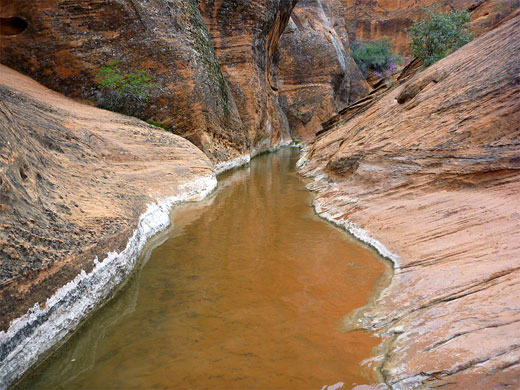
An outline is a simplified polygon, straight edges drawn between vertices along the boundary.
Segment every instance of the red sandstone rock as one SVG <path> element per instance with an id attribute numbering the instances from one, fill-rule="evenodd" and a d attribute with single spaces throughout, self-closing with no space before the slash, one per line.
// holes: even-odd
<path id="1" fill-rule="evenodd" d="M 491 29 L 506 18 L 512 13 L 520 7 L 520 2 L 517 0 L 487 0 L 485 1 L 479 1 L 476 6 L 470 8 L 471 12 L 471 20 L 470 24 L 475 35 L 479 36 Z"/>
<path id="2" fill-rule="evenodd" d="M 496 29 L 477 39 L 390 92 L 363 112 L 318 138 L 307 150 L 308 161 L 303 170 L 308 174 L 328 173 L 329 179 L 317 176 L 313 186 L 319 191 L 318 205 L 341 221 L 350 221 L 370 231 L 373 236 L 399 257 L 391 285 L 381 294 L 374 306 L 367 308 L 357 319 L 357 325 L 378 330 L 386 336 L 380 368 L 386 383 L 397 389 L 442 387 L 448 389 L 483 389 L 518 388 L 520 377 L 520 241 L 520 84 L 520 14 Z"/>
<path id="3" fill-rule="evenodd" d="M 351 103 L 366 95 L 370 89 L 349 53 L 349 44 L 346 26 L 345 12 L 340 0 L 325 1 L 319 0 L 300 0 L 293 12 L 288 26 L 280 42 L 280 50 L 277 75 L 280 104 L 288 119 L 293 135 L 298 138 L 311 139 L 321 123 Z"/>
<path id="4" fill-rule="evenodd" d="M 102 261 L 109 251 L 121 251 L 126 245 L 147 205 L 160 198 L 177 194 L 180 185 L 212 172 L 212 165 L 205 155 L 186 140 L 136 119 L 77 103 L 49 90 L 32 80 L 4 66 L 0 66 L 0 313 L 0 330 L 6 330 L 10 321 L 22 315 L 38 301 L 43 306 L 47 298 L 82 271 L 91 271 L 96 255 Z"/>
<path id="5" fill-rule="evenodd" d="M 215 51 L 226 80 L 237 105 L 240 118 L 243 122 L 250 142 L 250 146 L 258 151 L 267 148 L 282 139 L 290 139 L 289 129 L 285 116 L 278 106 L 276 89 L 274 81 L 276 70 L 273 66 L 273 62 L 280 38 L 287 24 L 296 0 L 203 0 L 200 7 L 204 20 L 215 43 Z"/>
<path id="6" fill-rule="evenodd" d="M 423 8 L 439 5 L 445 11 L 452 9 L 456 10 L 469 9 L 472 13 L 472 29 L 477 36 L 490 30 L 493 26 L 512 12 L 515 2 L 510 0 L 450 0 L 446 1 L 432 0 L 376 0 L 372 1 L 342 0 L 346 5 L 346 13 L 350 38 L 365 41 L 371 41 L 384 38 L 389 39 L 394 45 L 394 52 L 406 56 L 410 55 L 409 40 L 404 30 L 411 25 L 413 21 L 423 16 Z"/>
<path id="7" fill-rule="evenodd" d="M 100 67 L 113 60 L 121 60 L 121 66 L 130 69 L 146 69 L 155 79 L 150 104 L 146 110 L 135 114 L 158 123 L 193 142 L 215 161 L 225 161 L 249 151 L 264 139 L 276 141 L 288 131 L 266 86 L 273 56 L 293 5 L 293 0 L 211 2 L 216 22 L 209 25 L 216 38 L 217 49 L 231 87 L 226 83 L 214 50 L 212 38 L 203 21 L 196 1 L 128 0 L 121 1 L 109 0 L 49 1 L 1 0 L 0 15 L 4 32 L 0 44 L 2 62 L 36 79 L 50 88 L 75 98 L 96 100 L 97 93 L 95 76 Z M 18 31 L 19 25 L 7 17 L 16 17 L 27 23 L 26 29 Z M 222 46 L 227 52 L 222 54 Z M 207 4 L 204 9 L 209 12 Z"/>

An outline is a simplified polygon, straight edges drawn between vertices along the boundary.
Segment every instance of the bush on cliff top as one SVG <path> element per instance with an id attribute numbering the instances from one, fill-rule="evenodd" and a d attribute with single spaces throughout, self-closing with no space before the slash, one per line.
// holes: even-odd
<path id="1" fill-rule="evenodd" d="M 101 93 L 98 102 L 99 107 L 137 117 L 141 117 L 143 112 L 149 101 L 149 95 L 153 86 L 151 78 L 145 70 L 139 69 L 133 72 L 120 69 L 119 66 L 120 61 L 115 60 L 102 67 L 97 74 L 98 83 L 97 86 Z"/>
<path id="2" fill-rule="evenodd" d="M 430 65 L 446 56 L 472 40 L 473 36 L 468 23 L 470 19 L 470 15 L 468 11 L 451 11 L 445 14 L 434 8 L 425 8 L 426 17 L 420 20 L 416 20 L 409 29 L 405 30 L 408 34 L 411 40 L 412 51 L 413 55 L 423 60 L 426 66 Z"/>
<path id="3" fill-rule="evenodd" d="M 392 43 L 386 39 L 382 39 L 371 42 L 358 43 L 354 42 L 351 44 L 352 48 L 352 56 L 365 77 L 368 71 L 371 71 L 375 73 L 380 77 L 386 77 L 396 71 L 396 64 L 401 62 L 401 57 L 392 52 Z"/>

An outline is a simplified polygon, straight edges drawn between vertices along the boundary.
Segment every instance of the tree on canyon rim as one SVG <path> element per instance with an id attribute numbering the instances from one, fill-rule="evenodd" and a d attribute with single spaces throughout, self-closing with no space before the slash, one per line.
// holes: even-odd
<path id="1" fill-rule="evenodd" d="M 469 12 L 465 10 L 459 11 L 451 11 L 445 14 L 434 8 L 425 8 L 426 17 L 420 20 L 416 20 L 409 29 L 405 30 L 408 34 L 411 40 L 412 51 L 413 55 L 423 60 L 426 66 L 428 66 L 441 59 L 469 42 L 474 38 L 469 26 L 470 16 Z"/>

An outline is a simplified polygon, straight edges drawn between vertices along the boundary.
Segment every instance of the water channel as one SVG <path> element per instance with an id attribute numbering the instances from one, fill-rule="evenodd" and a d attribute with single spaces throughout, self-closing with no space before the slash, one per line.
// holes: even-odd
<path id="1" fill-rule="evenodd" d="M 200 203 L 178 207 L 172 214 L 172 227 L 155 240 L 160 242 L 143 261 L 140 268 L 117 296 L 97 312 L 58 350 L 19 384 L 19 388 L 44 389 L 168 388 L 177 389 L 255 389 L 294 388 L 317 389 L 342 382 L 345 389 L 378 381 L 373 371 L 360 363 L 372 355 L 379 340 L 365 331 L 346 332 L 342 329 L 343 319 L 351 311 L 366 304 L 384 280 L 385 266 L 374 253 L 337 228 L 317 217 L 311 205 L 313 195 L 305 189 L 305 182 L 294 170 L 299 151 L 292 147 L 254 158 L 249 166 L 219 176 L 219 188 L 210 198 Z"/>

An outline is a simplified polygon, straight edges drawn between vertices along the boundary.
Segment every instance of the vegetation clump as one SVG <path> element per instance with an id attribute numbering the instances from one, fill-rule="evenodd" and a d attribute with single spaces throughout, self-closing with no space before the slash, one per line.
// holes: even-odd
<path id="1" fill-rule="evenodd" d="M 381 77 L 387 77 L 396 71 L 397 67 L 397 64 L 401 63 L 401 57 L 392 52 L 392 43 L 386 39 L 382 39 L 371 42 L 358 43 L 354 42 L 352 44 L 352 56 L 365 77 L 369 71 L 370 71 Z"/>
<path id="2" fill-rule="evenodd" d="M 411 27 L 406 30 L 411 40 L 412 51 L 413 55 L 423 60 L 426 66 L 430 65 L 446 56 L 472 40 L 473 36 L 469 26 L 470 16 L 469 12 L 465 10 L 459 11 L 450 11 L 445 14 L 434 8 L 425 8 L 426 17 L 422 19 L 414 21 Z"/>
<path id="3" fill-rule="evenodd" d="M 148 123 L 148 124 L 162 129 L 166 131 L 168 131 L 168 129 L 167 129 L 162 125 L 156 122 L 151 121 L 147 120 L 146 123 Z"/>
<path id="4" fill-rule="evenodd" d="M 139 69 L 133 72 L 120 69 L 119 65 L 120 61 L 116 60 L 108 63 L 99 70 L 97 74 L 98 83 L 97 87 L 102 92 L 98 100 L 98 105 L 103 108 L 133 116 L 141 117 L 144 110 L 149 102 L 151 89 L 153 88 L 152 79 L 145 70 Z"/>

